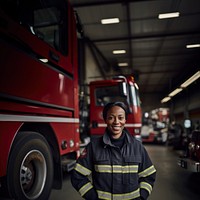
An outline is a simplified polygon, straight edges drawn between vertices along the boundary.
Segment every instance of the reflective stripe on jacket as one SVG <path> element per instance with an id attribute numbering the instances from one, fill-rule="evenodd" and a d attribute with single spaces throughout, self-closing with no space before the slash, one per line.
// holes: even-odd
<path id="1" fill-rule="evenodd" d="M 94 199 L 121 200 L 136 199 L 141 197 L 146 200 L 147 198 L 152 191 L 152 189 L 155 179 L 156 170 L 151 161 L 145 149 L 142 144 L 130 135 L 126 129 L 122 133 L 126 135 L 125 139 L 125 143 L 121 149 L 115 146 L 111 143 L 107 130 L 104 135 L 105 136 L 99 138 L 93 139 L 87 147 L 84 153 L 77 161 L 77 163 L 71 177 L 72 184 L 79 192 L 84 198 L 89 199 L 96 200 Z"/>

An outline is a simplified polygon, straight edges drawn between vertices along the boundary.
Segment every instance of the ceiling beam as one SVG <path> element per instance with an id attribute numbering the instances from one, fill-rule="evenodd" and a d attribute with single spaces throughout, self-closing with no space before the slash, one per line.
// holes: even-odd
<path id="1" fill-rule="evenodd" d="M 130 14 L 130 10 L 129 3 L 124 4 L 126 5 L 126 10 L 127 16 L 126 14 L 127 21 L 127 25 L 128 35 L 130 39 L 131 37 L 131 29 Z M 132 53 L 133 55 L 132 49 L 132 45 L 131 38 L 128 43 L 129 43 L 129 51 L 128 52 L 129 56 L 128 54 L 129 58 L 129 64 L 131 68 L 131 70 L 133 70 L 132 67 Z"/>
<path id="2" fill-rule="evenodd" d="M 83 7 L 96 6 L 102 5 L 117 4 L 132 3 L 136 2 L 149 1 L 147 2 L 152 1 L 156 1 L 154 0 L 120 0 L 122 1 L 116 0 L 106 0 L 108 1 L 96 2 L 89 2 L 79 3 L 75 3 L 71 2 L 72 6 L 75 8 Z"/>
<path id="3" fill-rule="evenodd" d="M 154 39 L 166 37 L 183 37 L 191 35 L 200 35 L 200 31 L 190 31 L 188 32 L 182 32 L 172 33 L 164 34 L 166 33 L 161 34 L 157 34 L 155 35 L 151 34 L 145 35 L 141 35 L 125 37 L 113 38 L 113 37 L 111 38 L 101 39 L 91 40 L 96 43 L 99 42 L 111 42 L 116 41 L 129 40 L 146 39 Z"/>

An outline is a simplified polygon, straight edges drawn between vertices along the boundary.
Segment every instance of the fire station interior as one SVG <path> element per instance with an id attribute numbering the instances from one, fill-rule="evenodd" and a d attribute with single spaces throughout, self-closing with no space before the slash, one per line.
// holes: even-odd
<path id="1" fill-rule="evenodd" d="M 119 1 L 111 0 L 70 0 L 74 9 L 78 14 L 81 26 L 83 31 L 79 38 L 82 49 L 81 54 L 83 59 L 79 61 L 81 66 L 79 85 L 82 93 L 87 100 L 89 95 L 88 86 L 91 81 L 112 79 L 112 77 L 120 75 L 127 76 L 132 75 L 134 78 L 139 88 L 141 106 L 143 113 L 142 139 L 145 146 L 157 168 L 157 178 L 152 195 L 148 198 L 154 200 L 186 200 L 191 199 L 196 200 L 200 198 L 199 188 L 200 182 L 200 174 L 181 168 L 178 164 L 179 157 L 185 154 L 185 150 L 191 136 L 192 130 L 199 129 L 200 115 L 200 55 L 200 1 L 196 0 L 171 0 L 167 1 L 159 0 L 142 1 L 134 0 Z M 161 14 L 172 13 L 179 16 L 171 18 L 162 18 Z M 157 138 L 152 140 L 148 140 L 148 135 L 151 131 L 157 134 Z M 169 114 L 167 118 L 159 121 L 159 113 Z M 192 83 L 185 87 L 181 87 L 187 80 L 193 78 Z M 81 199 L 72 187 L 73 195 L 73 200 L 77 199 Z M 54 192 L 51 197 L 52 200 L 61 193 Z M 63 188 L 63 195 L 61 199 L 65 198 L 67 192 Z M 105 23 L 107 18 L 115 21 L 111 23 Z M 67 187 L 71 188 L 70 184 L 67 179 L 66 183 Z M 180 92 L 176 94 L 180 88 Z M 82 106 L 84 109 L 84 102 Z"/>
<path id="2" fill-rule="evenodd" d="M 82 52 L 84 59 L 81 61 L 82 71 L 80 71 L 80 88 L 85 97 L 89 96 L 88 86 L 91 81 L 105 79 L 110 79 L 114 76 L 123 75 L 125 76 L 132 75 L 137 83 L 139 90 L 142 112 L 142 128 L 141 133 L 143 142 L 157 168 L 157 179 L 150 200 L 177 200 L 200 199 L 199 187 L 200 183 L 200 174 L 180 167 L 179 158 L 187 154 L 187 145 L 191 139 L 191 135 L 194 130 L 199 130 L 200 116 L 200 49 L 200 1 L 196 0 L 170 0 L 166 1 L 162 0 L 128 0 L 124 1 L 106 0 L 71 0 L 73 7 L 78 14 L 82 27 L 83 33 L 83 38 L 80 37 L 80 44 L 84 47 Z M 165 18 L 166 14 L 174 14 L 174 17 Z M 156 138 L 150 138 L 151 133 L 157 135 Z M 73 199 L 80 199 L 78 196 Z M 159 120 L 160 117 L 164 119 Z"/>
<path id="3" fill-rule="evenodd" d="M 183 166 L 182 159 L 188 159 L 189 154 L 189 150 L 195 146 L 196 150 L 200 150 L 200 0 L 69 0 L 77 16 L 77 20 L 79 32 L 77 32 L 79 50 L 78 55 L 79 70 L 78 68 L 79 97 L 80 115 L 82 118 L 80 137 L 83 143 L 82 148 L 90 141 L 89 127 L 85 128 L 84 124 L 88 123 L 90 113 L 89 109 L 90 99 L 90 93 L 89 86 L 90 82 L 100 80 L 109 80 L 116 76 L 132 77 L 139 88 L 139 99 L 142 111 L 141 132 L 141 141 L 145 147 L 157 171 L 157 175 L 152 194 L 150 195 L 149 200 L 200 200 L 200 152 L 198 151 L 199 160 L 195 158 L 195 170 L 191 170 L 187 167 Z M 72 187 L 70 179 L 70 173 L 63 173 L 64 180 L 62 190 L 52 190 L 49 200 L 62 200 L 60 199 L 78 200 L 82 199 L 76 190 Z"/>

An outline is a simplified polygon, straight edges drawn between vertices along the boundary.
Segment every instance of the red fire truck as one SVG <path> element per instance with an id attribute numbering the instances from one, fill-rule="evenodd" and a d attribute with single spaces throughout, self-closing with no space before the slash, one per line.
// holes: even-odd
<path id="1" fill-rule="evenodd" d="M 137 139 L 141 140 L 140 132 L 141 126 L 141 109 L 138 88 L 137 84 L 135 82 L 132 76 L 129 77 L 119 76 L 109 80 L 104 80 L 92 81 L 89 86 L 90 88 L 90 132 L 91 136 L 98 136 L 103 134 L 106 126 L 103 119 L 102 112 L 103 108 L 108 102 L 121 101 L 127 105 L 129 114 L 128 113 L 128 118 L 125 125 L 132 135 L 134 135 Z"/>
<path id="2" fill-rule="evenodd" d="M 79 153 L 79 119 L 78 96 L 78 85 L 77 42 L 76 23 L 73 10 L 65 0 L 4 0 L 0 2 L 0 66 L 0 189 L 3 194 L 8 193 L 12 198 L 20 200 L 47 200 L 52 188 L 60 189 L 62 185 L 62 170 L 70 171 L 72 168 Z"/>

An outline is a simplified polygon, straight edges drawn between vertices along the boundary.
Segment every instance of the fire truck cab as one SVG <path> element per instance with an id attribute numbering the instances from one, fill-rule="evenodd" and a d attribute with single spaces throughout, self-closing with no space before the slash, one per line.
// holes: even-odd
<path id="1" fill-rule="evenodd" d="M 125 125 L 132 135 L 136 137 L 137 139 L 141 140 L 140 132 L 141 126 L 141 110 L 139 94 L 138 90 L 140 90 L 135 82 L 133 77 L 118 76 L 110 80 L 104 80 L 92 81 L 89 86 L 90 88 L 90 132 L 91 136 L 98 136 L 103 134 L 105 129 L 106 125 L 103 119 L 102 112 L 105 105 L 110 102 L 120 101 L 124 102 L 127 106 L 129 114 Z"/>

